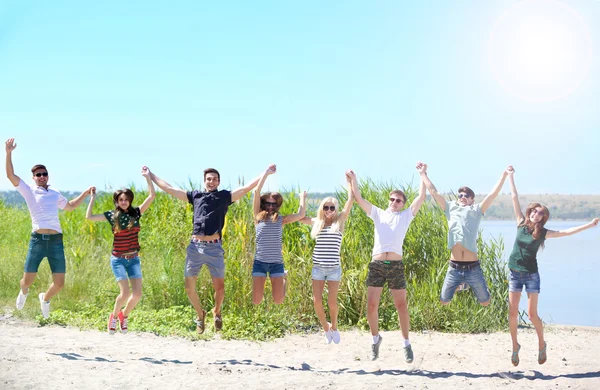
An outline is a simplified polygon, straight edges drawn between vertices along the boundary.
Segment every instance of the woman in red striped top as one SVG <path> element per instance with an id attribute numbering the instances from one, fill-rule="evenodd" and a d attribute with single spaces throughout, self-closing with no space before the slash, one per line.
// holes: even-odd
<path id="1" fill-rule="evenodd" d="M 111 258 L 111 267 L 118 283 L 120 292 L 116 299 L 114 307 L 109 317 L 108 326 L 108 332 L 113 335 L 116 331 L 117 320 L 122 333 L 126 333 L 128 316 L 141 298 L 142 284 L 141 264 L 138 254 L 140 247 L 138 237 L 140 229 L 139 220 L 155 198 L 155 190 L 149 175 L 148 167 L 144 166 L 141 171 L 148 184 L 148 196 L 139 208 L 131 206 L 135 195 L 130 189 L 117 190 L 113 195 L 114 209 L 101 214 L 92 214 L 96 193 L 95 188 L 93 188 L 86 214 L 86 218 L 93 221 L 107 221 L 111 224 L 114 236 L 113 246 Z M 131 283 L 131 291 L 128 284 Z"/>

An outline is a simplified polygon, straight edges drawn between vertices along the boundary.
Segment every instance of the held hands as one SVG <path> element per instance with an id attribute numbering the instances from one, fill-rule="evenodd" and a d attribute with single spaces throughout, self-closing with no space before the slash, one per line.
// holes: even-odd
<path id="1" fill-rule="evenodd" d="M 150 169 L 146 166 L 143 166 L 141 172 L 142 176 L 145 176 L 143 177 L 148 178 L 151 173 Z"/>
<path id="2" fill-rule="evenodd" d="M 5 146 L 6 152 L 7 154 L 12 152 L 16 147 L 18 145 L 14 142 L 14 138 L 10 138 L 6 141 Z"/>
<path id="3" fill-rule="evenodd" d="M 504 175 L 509 176 L 514 175 L 515 171 L 512 165 L 509 165 L 506 170 L 505 169 Z"/>
<path id="4" fill-rule="evenodd" d="M 350 181 L 352 181 L 356 179 L 356 175 L 353 170 L 347 170 L 345 174 L 346 174 L 347 178 L 349 178 Z"/>
<path id="5" fill-rule="evenodd" d="M 302 191 L 304 192 L 300 193 L 300 201 L 303 203 L 305 203 L 307 198 L 307 191 Z"/>
<path id="6" fill-rule="evenodd" d="M 591 223 L 592 223 L 593 226 L 597 226 L 600 220 L 600 218 L 594 218 Z"/>
<path id="7" fill-rule="evenodd" d="M 427 164 L 424 163 L 420 161 L 418 161 L 416 165 L 416 167 L 417 171 L 421 174 L 426 174 L 427 172 Z"/>
<path id="8" fill-rule="evenodd" d="M 95 198 L 96 192 L 96 187 L 94 186 L 92 186 L 88 188 L 85 193 L 86 193 L 87 196 L 88 194 L 93 198 Z"/>
<path id="9" fill-rule="evenodd" d="M 276 172 L 276 166 L 275 164 L 271 164 L 267 169 L 265 173 L 268 175 L 275 174 Z"/>

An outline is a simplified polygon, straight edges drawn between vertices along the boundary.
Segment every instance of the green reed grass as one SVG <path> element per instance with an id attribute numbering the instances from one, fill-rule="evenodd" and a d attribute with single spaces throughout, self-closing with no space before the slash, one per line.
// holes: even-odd
<path id="1" fill-rule="evenodd" d="M 3 264 L 0 268 L 0 305 L 15 316 L 35 319 L 42 323 L 68 324 L 88 328 L 104 329 L 118 291 L 109 263 L 112 235 L 109 224 L 84 220 L 85 205 L 70 213 L 60 212 L 67 260 L 67 275 L 65 289 L 52 300 L 52 315 L 47 321 L 41 318 L 36 299 L 30 298 L 22 312 L 13 310 L 27 250 L 31 224 L 28 211 L 23 208 L 8 207 L 0 202 L 0 248 L 3 254 Z M 254 255 L 254 228 L 251 198 L 249 194 L 230 207 L 223 236 L 226 262 L 226 295 L 223 311 L 224 324 L 223 337 L 261 339 L 279 337 L 289 331 L 317 329 L 318 323 L 313 309 L 311 279 L 311 256 L 314 246 L 309 227 L 296 223 L 284 226 L 283 256 L 288 275 L 288 293 L 284 305 L 275 305 L 272 301 L 269 282 L 265 291 L 265 301 L 257 307 L 251 304 L 252 284 L 251 272 Z M 439 296 L 447 268 L 449 251 L 446 247 L 447 224 L 443 212 L 432 203 L 426 202 L 412 223 L 404 243 L 408 296 L 412 331 L 429 329 L 452 332 L 488 332 L 506 328 L 508 291 L 502 241 L 478 241 L 480 257 L 493 302 L 486 309 L 480 306 L 471 292 L 457 294 L 449 306 L 440 306 Z M 143 281 L 143 298 L 129 319 L 130 330 L 154 332 L 163 335 L 176 335 L 194 338 L 193 312 L 183 288 L 183 279 L 185 252 L 192 228 L 192 210 L 190 205 L 160 192 L 152 205 L 142 217 L 140 234 Z M 342 327 L 356 326 L 366 330 L 366 279 L 373 243 L 373 223 L 356 204 L 347 222 L 342 247 L 342 263 L 343 273 L 338 300 L 340 308 L 339 322 Z M 399 187 L 391 183 L 376 183 L 367 179 L 361 185 L 362 196 L 375 205 L 385 207 L 390 190 Z M 383 294 L 380 307 L 380 327 L 385 330 L 398 329 L 397 315 L 387 288 Z M 213 307 L 213 291 L 208 271 L 204 268 L 199 276 L 198 291 L 203 305 L 207 310 Z M 46 289 L 51 280 L 50 268 L 44 260 L 32 289 L 33 296 Z M 298 190 L 285 192 L 281 214 L 295 213 L 299 205 Z M 100 193 L 93 212 L 99 213 L 112 209 L 112 193 Z M 417 195 L 413 186 L 400 186 L 407 195 L 409 203 Z M 135 191 L 135 205 L 145 198 L 146 192 Z M 341 190 L 337 195 L 341 205 L 346 201 L 347 193 Z M 203 338 L 212 337 L 209 315 L 207 331 Z M 315 212 L 309 208 L 309 215 L 314 216 Z M 313 209 L 318 202 L 311 202 Z"/>

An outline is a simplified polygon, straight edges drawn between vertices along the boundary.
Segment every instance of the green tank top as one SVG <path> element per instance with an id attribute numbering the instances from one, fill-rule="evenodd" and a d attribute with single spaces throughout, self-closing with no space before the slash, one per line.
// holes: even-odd
<path id="1" fill-rule="evenodd" d="M 527 226 L 519 226 L 517 232 L 515 242 L 510 256 L 508 265 L 509 269 L 516 271 L 534 273 L 538 272 L 537 257 L 537 253 L 540 247 L 545 240 L 547 230 L 543 228 L 541 236 L 538 240 L 535 240 L 532 235 Z"/>

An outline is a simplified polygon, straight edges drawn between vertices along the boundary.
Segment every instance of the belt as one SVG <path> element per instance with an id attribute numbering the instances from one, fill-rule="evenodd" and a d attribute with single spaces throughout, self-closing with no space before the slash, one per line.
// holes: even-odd
<path id="1" fill-rule="evenodd" d="M 43 241 L 56 240 L 62 240 L 63 235 L 61 234 L 63 233 L 53 234 L 41 234 L 36 232 L 32 232 L 31 235 L 31 237 L 38 238 L 42 239 Z"/>
<path id="2" fill-rule="evenodd" d="M 139 256 L 139 255 L 137 252 L 133 254 L 112 254 L 116 257 L 129 260 L 129 259 L 133 259 Z"/>
<path id="3" fill-rule="evenodd" d="M 200 240 L 196 238 L 192 238 L 191 241 L 195 243 L 220 243 L 221 241 L 221 239 L 208 240 Z"/>
<path id="4" fill-rule="evenodd" d="M 464 264 L 464 265 L 454 261 L 450 261 L 449 265 L 453 268 L 459 270 L 471 270 L 480 267 L 480 261 L 478 261 L 468 264 Z"/>

